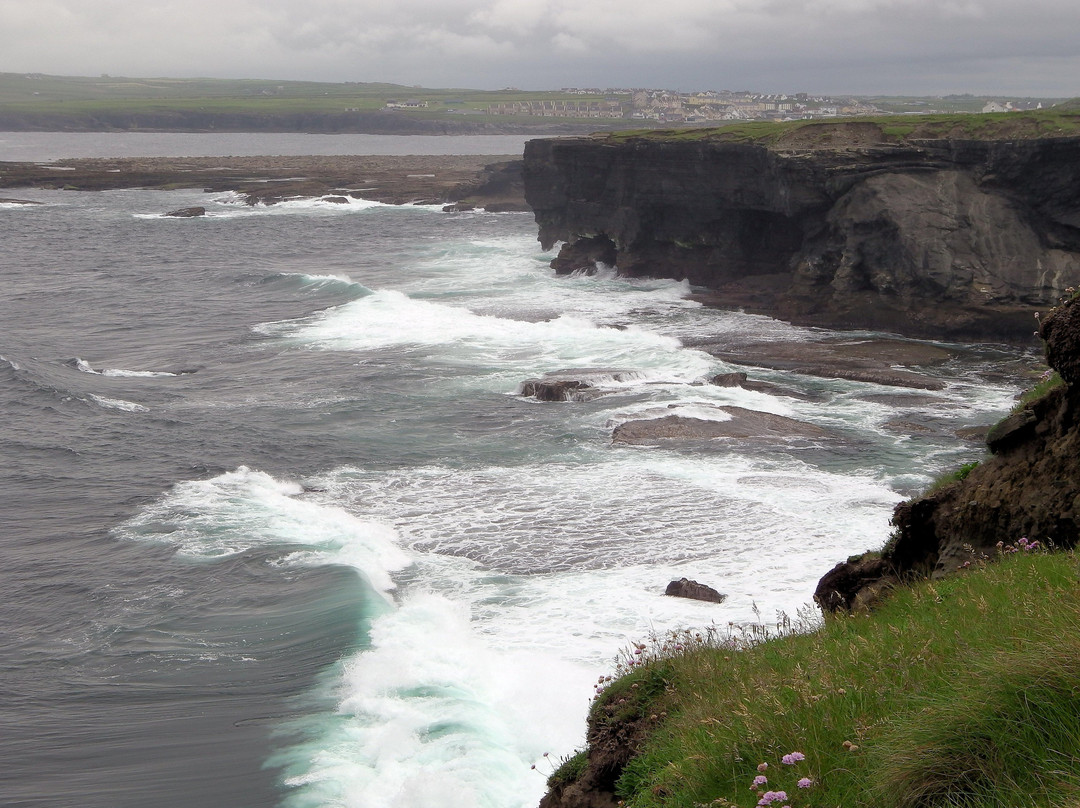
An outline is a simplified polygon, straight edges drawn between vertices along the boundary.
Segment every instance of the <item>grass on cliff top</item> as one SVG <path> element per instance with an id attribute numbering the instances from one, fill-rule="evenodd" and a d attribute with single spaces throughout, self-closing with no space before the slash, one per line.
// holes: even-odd
<path id="1" fill-rule="evenodd" d="M 1080 135 L 1080 108 L 1064 105 L 1039 111 L 1002 113 L 888 116 L 781 122 L 751 121 L 715 127 L 659 130 L 632 130 L 607 134 L 606 138 L 615 142 L 633 140 L 675 142 L 739 142 L 794 149 L 831 148 L 855 145 L 898 144 L 912 140 L 937 139 L 1012 140 Z"/>
<path id="2" fill-rule="evenodd" d="M 768 790 L 787 792 L 774 805 L 904 808 L 931 806 L 1080 806 L 1080 563 L 1074 553 L 1016 553 L 995 564 L 976 562 L 961 575 L 900 589 L 871 615 L 830 617 L 819 630 L 765 641 L 748 648 L 703 647 L 674 653 L 647 649 L 643 655 L 652 659 L 610 684 L 593 707 L 593 719 L 620 710 L 650 723 L 644 753 L 630 762 L 616 785 L 628 808 L 768 805 Z M 751 789 L 759 774 L 769 782 Z"/>

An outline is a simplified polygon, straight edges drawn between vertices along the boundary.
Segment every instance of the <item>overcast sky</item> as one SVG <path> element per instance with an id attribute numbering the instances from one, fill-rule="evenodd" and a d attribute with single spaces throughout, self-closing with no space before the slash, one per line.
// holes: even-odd
<path id="1" fill-rule="evenodd" d="M 182 0 L 0 0 L 0 71 L 62 74 L 380 81 L 436 87 L 549 89 L 566 86 L 635 87 L 872 94 L 974 94 L 1070 97 L 1080 95 L 1080 2 L 1076 0 Z"/>

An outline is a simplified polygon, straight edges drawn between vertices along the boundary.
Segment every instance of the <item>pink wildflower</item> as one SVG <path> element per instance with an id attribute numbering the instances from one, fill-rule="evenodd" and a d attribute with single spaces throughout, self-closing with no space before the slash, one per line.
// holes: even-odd
<path id="1" fill-rule="evenodd" d="M 786 765 L 792 765 L 800 761 L 805 760 L 805 754 L 796 751 L 785 755 L 782 758 L 782 762 Z"/>
<path id="2" fill-rule="evenodd" d="M 813 780 L 809 778 L 804 777 L 797 782 L 797 786 L 802 789 L 810 788 L 813 784 Z"/>
<path id="3" fill-rule="evenodd" d="M 752 785 L 755 787 L 761 786 L 767 784 L 767 777 L 763 775 L 759 774 L 754 779 Z"/>
<path id="4" fill-rule="evenodd" d="M 788 797 L 785 791 L 767 791 L 759 798 L 758 806 L 768 806 L 775 802 L 786 801 Z"/>

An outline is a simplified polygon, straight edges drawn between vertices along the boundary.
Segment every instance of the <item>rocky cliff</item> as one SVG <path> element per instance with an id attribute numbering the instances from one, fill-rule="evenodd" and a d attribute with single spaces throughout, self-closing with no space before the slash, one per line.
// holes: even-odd
<path id="1" fill-rule="evenodd" d="M 923 495 L 898 505 L 893 515 L 894 533 L 883 552 L 842 562 L 820 580 L 814 599 L 826 610 L 858 609 L 872 604 L 882 591 L 912 577 L 939 577 L 984 557 L 993 557 L 1024 542 L 1039 542 L 1042 547 L 1070 548 L 1080 541 L 1080 298 L 1072 298 L 1043 317 L 1039 331 L 1045 343 L 1047 361 L 1061 379 L 1050 379 L 1045 393 L 1024 404 L 989 432 L 988 440 L 989 456 L 966 474 Z"/>
<path id="2" fill-rule="evenodd" d="M 707 299 L 719 305 L 742 307 L 806 324 L 878 329 L 931 338 L 1032 340 L 1035 310 L 1044 309 L 1080 280 L 1080 137 L 1074 134 L 1013 139 L 980 139 L 972 136 L 890 137 L 878 122 L 803 125 L 763 139 L 738 138 L 722 129 L 693 132 L 534 140 L 525 145 L 525 197 L 534 210 L 544 249 L 564 242 L 553 265 L 560 273 L 592 268 L 599 260 L 630 276 L 673 277 L 710 290 Z"/>

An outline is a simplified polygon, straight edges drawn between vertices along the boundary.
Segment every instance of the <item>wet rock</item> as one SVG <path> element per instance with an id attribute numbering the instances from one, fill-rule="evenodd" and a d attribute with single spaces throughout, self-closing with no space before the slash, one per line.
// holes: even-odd
<path id="1" fill-rule="evenodd" d="M 748 374 L 744 372 L 734 372 L 732 373 L 718 374 L 709 379 L 710 383 L 717 386 L 726 387 L 741 387 L 748 381 Z"/>
<path id="2" fill-rule="evenodd" d="M 44 203 L 36 201 L 26 200 L 11 198 L 4 198 L 0 197 L 0 204 L 32 205 L 40 205 Z"/>
<path id="3" fill-rule="evenodd" d="M 320 201 L 329 203 L 338 204 L 349 204 L 349 199 L 344 196 L 322 196 Z"/>
<path id="4" fill-rule="evenodd" d="M 715 603 L 722 603 L 727 596 L 708 586 L 684 577 L 678 580 L 671 581 L 667 586 L 664 594 L 668 596 L 685 598 Z"/>
<path id="5" fill-rule="evenodd" d="M 732 372 L 734 373 L 718 374 L 709 379 L 710 384 L 723 387 L 735 387 L 774 396 L 779 396 L 795 398 L 802 400 L 815 400 L 814 396 L 806 393 L 766 382 L 750 380 L 745 372 Z"/>
<path id="6" fill-rule="evenodd" d="M 988 427 L 984 426 L 973 426 L 969 427 L 963 427 L 955 430 L 954 434 L 960 439 L 975 442 L 985 443 L 988 435 Z"/>
<path id="7" fill-rule="evenodd" d="M 608 239 L 602 236 L 577 238 L 574 243 L 574 251 L 561 252 L 551 263 L 557 274 L 570 274 L 576 272 L 594 273 L 598 264 L 614 267 L 617 254 L 614 244 Z"/>
<path id="8" fill-rule="evenodd" d="M 580 380 L 560 379 L 532 379 L 522 383 L 519 394 L 522 396 L 535 398 L 540 401 L 579 401 L 589 396 L 598 394 L 591 384 Z"/>
<path id="9" fill-rule="evenodd" d="M 815 425 L 783 416 L 731 406 L 716 408 L 721 412 L 731 416 L 729 420 L 715 420 L 673 415 L 657 418 L 625 421 L 613 430 L 612 443 L 631 445 L 648 445 L 668 441 L 706 441 L 721 438 L 746 439 L 786 439 L 790 438 L 819 439 L 828 437 L 829 433 L 824 429 Z"/>
<path id="10" fill-rule="evenodd" d="M 911 389 L 938 390 L 945 386 L 941 380 L 920 372 L 920 368 L 941 365 L 957 354 L 953 351 L 937 346 L 905 340 L 882 338 L 858 339 L 841 338 L 816 341 L 766 342 L 722 342 L 711 341 L 687 342 L 689 346 L 696 347 L 730 363 L 790 371 L 826 378 L 837 378 Z M 742 386 L 752 389 L 751 385 L 764 383 L 748 382 Z"/>
<path id="11" fill-rule="evenodd" d="M 163 214 L 167 217 L 182 218 L 192 218 L 206 216 L 206 209 L 201 206 L 193 206 L 179 209 Z"/>
<path id="12" fill-rule="evenodd" d="M 629 381 L 643 377 L 641 371 L 605 368 L 573 368 L 548 373 L 541 377 L 524 381 L 519 387 L 518 394 L 525 397 L 532 397 L 542 401 L 583 401 L 603 394 L 602 385 Z"/>

